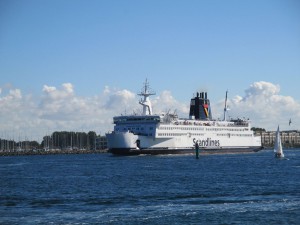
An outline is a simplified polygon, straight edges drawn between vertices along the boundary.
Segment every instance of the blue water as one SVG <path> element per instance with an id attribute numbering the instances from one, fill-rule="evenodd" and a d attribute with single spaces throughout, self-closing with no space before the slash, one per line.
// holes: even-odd
<path id="1" fill-rule="evenodd" d="M 119 157 L 108 154 L 28 156 L 0 157 L 0 224 L 264 224 L 300 224 L 300 149 L 285 151 L 286 160 L 274 159 L 272 151 L 263 151 L 253 154 L 219 155 L 208 155 L 202 156 L 197 160 L 193 155 L 159 156 L 141 156 Z"/>

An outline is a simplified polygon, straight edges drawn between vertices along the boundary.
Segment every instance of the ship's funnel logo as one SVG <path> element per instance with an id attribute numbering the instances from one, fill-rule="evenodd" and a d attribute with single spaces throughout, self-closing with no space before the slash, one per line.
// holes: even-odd
<path id="1" fill-rule="evenodd" d="M 204 114 L 205 112 L 206 117 L 209 117 L 209 108 L 208 104 L 203 104 Z"/>

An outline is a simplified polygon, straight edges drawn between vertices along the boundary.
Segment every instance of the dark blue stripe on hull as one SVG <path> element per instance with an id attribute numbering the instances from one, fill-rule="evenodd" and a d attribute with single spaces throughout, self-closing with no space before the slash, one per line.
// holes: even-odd
<path id="1" fill-rule="evenodd" d="M 152 155 L 167 154 L 184 154 L 195 153 L 195 149 L 143 149 L 139 150 L 135 149 L 110 149 L 109 151 L 114 154 L 119 155 L 133 155 L 148 154 Z M 250 148 L 244 148 L 228 149 L 222 148 L 224 149 L 200 149 L 199 152 L 201 154 L 226 154 L 241 153 L 245 153 L 256 152 L 262 149 L 262 147 L 254 147 Z"/>

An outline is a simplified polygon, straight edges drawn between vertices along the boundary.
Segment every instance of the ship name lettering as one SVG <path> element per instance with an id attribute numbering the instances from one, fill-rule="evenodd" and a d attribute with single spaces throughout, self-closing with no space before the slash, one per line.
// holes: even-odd
<path id="1" fill-rule="evenodd" d="M 220 140 L 214 140 L 210 138 L 204 139 L 198 139 L 198 141 L 195 137 L 193 140 L 194 145 L 195 144 L 197 143 L 199 147 L 205 147 L 212 146 L 216 146 L 216 147 L 220 146 Z"/>

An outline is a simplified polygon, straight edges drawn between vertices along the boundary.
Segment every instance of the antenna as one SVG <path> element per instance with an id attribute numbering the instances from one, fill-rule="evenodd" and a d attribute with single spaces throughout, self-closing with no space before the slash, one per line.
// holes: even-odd
<path id="1" fill-rule="evenodd" d="M 224 116 L 223 120 L 226 121 L 226 117 L 227 107 L 227 101 L 228 89 L 226 92 L 225 103 L 224 112 Z"/>

